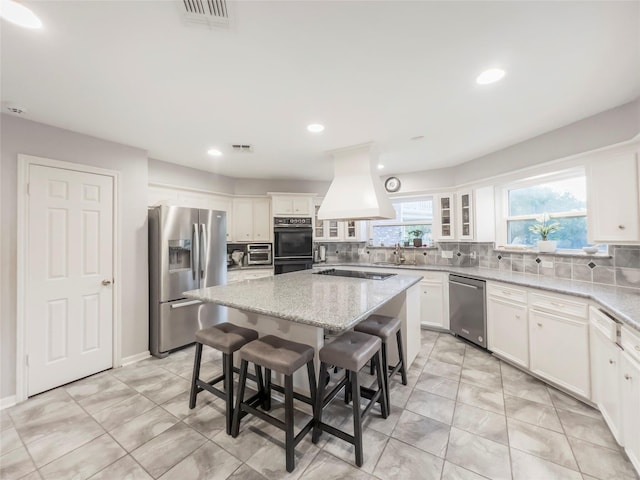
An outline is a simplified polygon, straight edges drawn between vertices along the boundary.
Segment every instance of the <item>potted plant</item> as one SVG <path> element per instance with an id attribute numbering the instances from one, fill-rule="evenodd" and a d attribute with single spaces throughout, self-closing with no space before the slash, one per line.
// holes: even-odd
<path id="1" fill-rule="evenodd" d="M 538 251 L 541 252 L 555 252 L 557 245 L 557 241 L 553 240 L 548 240 L 548 236 L 552 233 L 558 231 L 563 227 L 556 221 L 550 222 L 551 218 L 547 212 L 540 216 L 535 218 L 538 223 L 536 223 L 528 228 L 532 233 L 540 235 L 541 239 L 537 241 Z"/>
<path id="2" fill-rule="evenodd" d="M 423 231 L 419 230 L 414 230 L 408 232 L 408 233 L 412 238 L 413 236 L 413 243 L 414 247 L 421 247 L 422 245 L 422 239 Z"/>

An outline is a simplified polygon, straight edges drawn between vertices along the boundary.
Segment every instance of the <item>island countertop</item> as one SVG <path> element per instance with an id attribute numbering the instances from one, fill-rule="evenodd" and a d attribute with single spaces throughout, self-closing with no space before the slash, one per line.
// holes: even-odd
<path id="1" fill-rule="evenodd" d="M 418 275 L 396 275 L 383 280 L 372 280 L 320 275 L 313 274 L 315 270 L 302 271 L 188 291 L 184 293 L 186 297 L 260 314 L 318 327 L 334 332 L 341 332 L 349 329 L 396 296 L 420 281 L 422 277 Z"/>

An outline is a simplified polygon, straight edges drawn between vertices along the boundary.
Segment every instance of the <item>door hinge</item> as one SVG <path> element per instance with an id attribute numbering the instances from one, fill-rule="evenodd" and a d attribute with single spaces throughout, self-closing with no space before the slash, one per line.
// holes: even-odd
<path id="1" fill-rule="evenodd" d="M 29 357 L 28 353 L 25 357 L 25 364 L 28 368 L 29 366 Z"/>
<path id="2" fill-rule="evenodd" d="M 27 195 L 30 195 L 30 183 L 27 183 L 26 187 L 26 191 Z"/>

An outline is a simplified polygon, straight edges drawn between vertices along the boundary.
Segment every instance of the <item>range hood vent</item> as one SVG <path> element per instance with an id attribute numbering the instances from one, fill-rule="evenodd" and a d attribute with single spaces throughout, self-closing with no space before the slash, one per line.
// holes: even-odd
<path id="1" fill-rule="evenodd" d="M 232 148 L 233 152 L 242 153 L 253 153 L 254 149 L 253 150 L 253 145 L 249 144 L 232 144 Z"/>
<path id="2" fill-rule="evenodd" d="M 377 173 L 378 153 L 372 143 L 331 151 L 334 160 L 335 176 L 318 211 L 318 219 L 357 220 L 374 220 L 395 218 L 396 214 L 379 177 Z"/>
<path id="3" fill-rule="evenodd" d="M 183 6 L 183 15 L 185 19 L 191 22 L 204 23 L 209 25 L 222 26 L 229 26 L 230 17 L 229 14 L 229 8 L 226 0 L 183 0 L 180 2 Z"/>

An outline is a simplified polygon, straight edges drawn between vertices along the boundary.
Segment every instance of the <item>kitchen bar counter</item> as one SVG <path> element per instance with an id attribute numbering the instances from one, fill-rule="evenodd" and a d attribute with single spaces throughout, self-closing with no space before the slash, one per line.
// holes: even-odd
<path id="1" fill-rule="evenodd" d="M 366 267 L 373 267 L 377 269 L 400 269 L 409 271 L 439 271 L 507 283 L 581 297 L 590 299 L 597 303 L 608 313 L 625 324 L 640 330 L 640 291 L 635 289 L 582 282 L 522 273 L 474 267 L 395 265 L 391 264 L 379 265 L 367 263 L 337 263 L 333 264 L 324 264 L 324 269 L 335 266 Z"/>
<path id="2" fill-rule="evenodd" d="M 370 280 L 317 275 L 313 274 L 316 269 L 234 283 L 185 292 L 186 297 L 214 303 L 248 312 L 266 315 L 335 332 L 346 331 L 388 302 L 420 281 L 420 276 L 408 274 L 394 276 L 384 280 Z"/>

